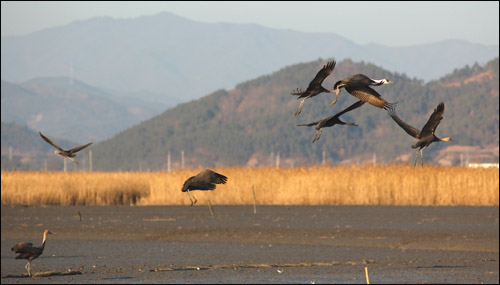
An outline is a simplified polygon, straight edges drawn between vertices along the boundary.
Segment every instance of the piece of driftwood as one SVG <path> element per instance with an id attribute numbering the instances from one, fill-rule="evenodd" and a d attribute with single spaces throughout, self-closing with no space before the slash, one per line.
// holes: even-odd
<path id="1" fill-rule="evenodd" d="M 64 272 L 54 271 L 48 271 L 44 272 L 39 272 L 33 273 L 31 277 L 42 277 L 57 276 L 62 276 L 75 275 L 82 274 L 82 272 L 80 271 L 68 271 Z M 4 278 L 23 278 L 30 277 L 27 273 L 24 273 L 20 275 L 10 275 L 10 274 L 3 277 Z"/>
<path id="2" fill-rule="evenodd" d="M 193 270 L 199 270 L 222 269 L 228 269 L 251 268 L 261 268 L 284 267 L 301 267 L 324 266 L 331 266 L 345 264 L 353 265 L 358 264 L 363 264 L 374 263 L 374 260 L 364 260 L 359 261 L 355 261 L 341 262 L 337 261 L 329 262 L 320 262 L 304 263 L 282 264 L 255 264 L 239 265 L 235 264 L 225 265 L 217 265 L 195 266 L 184 266 L 180 267 L 160 268 L 155 267 L 155 268 L 150 270 L 151 272 L 164 271 L 170 271 Z"/>

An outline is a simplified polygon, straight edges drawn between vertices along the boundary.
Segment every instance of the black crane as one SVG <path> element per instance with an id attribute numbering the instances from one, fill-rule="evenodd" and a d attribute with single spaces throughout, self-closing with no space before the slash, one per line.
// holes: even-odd
<path id="1" fill-rule="evenodd" d="M 316 134 L 312 141 L 312 143 L 313 143 L 318 140 L 319 140 L 322 132 L 322 128 L 329 127 L 331 127 L 337 124 L 354 126 L 358 126 L 358 125 L 352 122 L 343 122 L 339 117 L 343 114 L 347 112 L 351 111 L 362 106 L 365 102 L 360 100 L 359 101 L 353 104 L 347 108 L 340 112 L 332 116 L 330 116 L 321 120 L 317 121 L 307 124 L 299 124 L 296 126 L 308 126 L 310 127 L 316 125 Z"/>
<path id="2" fill-rule="evenodd" d="M 405 122 L 397 116 L 394 109 L 389 110 L 389 114 L 396 123 L 411 136 L 418 139 L 417 144 L 412 145 L 412 149 L 419 148 L 416 152 L 414 167 L 416 166 L 419 150 L 421 157 L 421 164 L 423 167 L 423 150 L 427 147 L 434 142 L 445 141 L 454 141 L 448 137 L 443 138 L 439 138 L 435 136 L 435 131 L 437 127 L 443 118 L 444 110 L 444 103 L 440 102 L 431 115 L 427 122 L 424 126 L 420 131 Z"/>
<path id="3" fill-rule="evenodd" d="M 300 114 L 304 103 L 307 99 L 315 96 L 323 92 L 327 93 L 331 93 L 331 91 L 323 87 L 322 84 L 326 77 L 332 73 L 334 68 L 335 68 L 336 62 L 333 60 L 324 65 L 323 67 L 316 75 L 314 79 L 310 83 L 306 90 L 296 89 L 289 94 L 299 96 L 297 99 L 303 98 L 300 103 L 298 110 L 295 112 L 295 116 Z"/>
<path id="4" fill-rule="evenodd" d="M 53 234 L 49 230 L 45 230 L 43 236 L 42 244 L 38 247 L 34 247 L 32 243 L 26 242 L 21 242 L 17 244 L 13 247 L 10 249 L 15 252 L 13 253 L 19 254 L 14 258 L 17 259 L 26 259 L 29 261 L 28 262 L 25 267 L 28 271 L 28 275 L 31 276 L 31 271 L 30 267 L 31 261 L 35 259 L 42 254 L 45 246 L 47 235 L 48 234 Z"/>
<path id="5" fill-rule="evenodd" d="M 201 172 L 195 176 L 190 177 L 185 181 L 181 191 L 187 193 L 191 201 L 191 207 L 198 201 L 194 196 L 193 194 L 192 198 L 189 192 L 193 190 L 213 190 L 216 188 L 216 184 L 225 184 L 228 178 L 221 174 L 215 172 L 209 169 L 206 169 Z"/>
<path id="6" fill-rule="evenodd" d="M 69 150 L 65 150 L 60 147 L 53 142 L 48 138 L 44 136 L 41 132 L 39 132 L 40 136 L 47 142 L 59 150 L 54 150 L 54 153 L 70 159 L 75 163 L 73 164 L 78 164 L 78 162 L 73 158 L 76 156 L 76 152 L 77 152 L 91 145 L 93 142 L 77 147 L 73 148 Z"/>
<path id="7" fill-rule="evenodd" d="M 334 105 L 337 101 L 339 93 L 341 93 L 340 88 L 344 87 L 346 91 L 355 97 L 368 103 L 380 108 L 387 109 L 397 103 L 389 103 L 383 99 L 381 97 L 376 91 L 368 86 L 377 86 L 387 84 L 391 84 L 395 83 L 387 79 L 382 79 L 378 80 L 372 79 L 365 75 L 361 74 L 357 74 L 336 82 L 332 91 L 331 92 L 336 94 L 334 101 L 329 105 Z"/>

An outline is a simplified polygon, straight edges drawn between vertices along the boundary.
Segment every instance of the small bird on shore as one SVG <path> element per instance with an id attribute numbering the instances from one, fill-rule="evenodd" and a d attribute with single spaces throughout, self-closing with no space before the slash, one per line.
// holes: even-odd
<path id="1" fill-rule="evenodd" d="M 194 196 L 191 196 L 190 191 L 195 190 L 213 190 L 216 188 L 216 184 L 225 184 L 227 181 L 227 177 L 221 174 L 215 172 L 209 169 L 206 169 L 201 172 L 195 176 L 190 177 L 185 181 L 181 191 L 187 193 L 191 201 L 191 207 L 198 201 Z"/>
<path id="2" fill-rule="evenodd" d="M 42 244 L 38 247 L 34 247 L 32 243 L 26 242 L 21 242 L 13 246 L 11 249 L 14 253 L 19 254 L 14 258 L 17 259 L 26 259 L 29 261 L 28 262 L 25 267 L 28 272 L 28 274 L 31 278 L 31 269 L 30 267 L 31 261 L 35 259 L 42 254 L 45 246 L 47 235 L 48 234 L 53 234 L 49 230 L 45 230 L 43 236 Z"/>
<path id="3" fill-rule="evenodd" d="M 77 152 L 91 145 L 93 142 L 77 147 L 73 148 L 69 150 L 65 150 L 60 147 L 53 142 L 48 138 L 44 136 L 41 132 L 39 132 L 40 136 L 47 142 L 59 150 L 54 150 L 54 153 L 70 159 L 75 163 L 73 164 L 78 164 L 78 162 L 73 158 L 76 156 L 76 152 Z"/>

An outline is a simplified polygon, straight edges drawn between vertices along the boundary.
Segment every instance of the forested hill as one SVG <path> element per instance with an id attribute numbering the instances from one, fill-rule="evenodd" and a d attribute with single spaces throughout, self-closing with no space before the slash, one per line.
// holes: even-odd
<path id="1" fill-rule="evenodd" d="M 182 150 L 185 156 L 185 167 L 243 165 L 268 165 L 274 162 L 279 152 L 281 166 L 286 166 L 321 163 L 324 151 L 327 163 L 356 162 L 376 158 L 377 162 L 406 161 L 413 159 L 414 151 L 411 146 L 416 140 L 405 133 L 388 115 L 386 111 L 367 104 L 342 116 L 342 120 L 355 122 L 360 127 L 338 126 L 324 129 L 320 140 L 311 144 L 316 129 L 307 127 L 297 127 L 296 124 L 312 122 L 335 114 L 358 100 L 347 93 L 341 93 L 335 106 L 328 105 L 335 96 L 324 93 L 306 101 L 301 115 L 294 117 L 300 101 L 289 93 L 296 88 L 305 89 L 317 72 L 330 59 L 319 59 L 312 62 L 297 64 L 240 84 L 233 90 L 219 90 L 200 99 L 182 104 L 94 146 L 94 170 L 135 170 L 142 169 L 159 170 L 167 168 L 167 157 L 170 152 L 172 168 L 180 167 Z M 330 90 L 336 81 L 357 73 L 362 73 L 377 79 L 388 78 L 396 84 L 374 87 L 388 102 L 398 102 L 396 109 L 401 118 L 418 129 L 422 128 L 440 101 L 445 103 L 445 117 L 435 132 L 438 137 L 453 137 L 454 143 L 435 143 L 424 152 L 425 162 L 458 163 L 465 151 L 471 161 L 475 150 L 485 155 L 476 159 L 498 160 L 499 131 L 498 76 L 499 62 L 497 58 L 482 66 L 467 66 L 448 75 L 439 80 L 425 84 L 420 80 L 410 78 L 403 74 L 392 73 L 372 64 L 347 60 L 338 63 L 333 72 L 322 84 Z"/>

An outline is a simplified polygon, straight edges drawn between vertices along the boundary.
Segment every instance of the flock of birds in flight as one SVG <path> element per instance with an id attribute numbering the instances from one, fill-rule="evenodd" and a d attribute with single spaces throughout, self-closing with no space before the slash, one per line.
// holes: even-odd
<path id="1" fill-rule="evenodd" d="M 298 99 L 303 98 L 300 103 L 299 107 L 294 116 L 297 116 L 301 113 L 305 100 L 309 99 L 322 93 L 336 93 L 336 97 L 330 105 L 335 105 L 342 87 L 350 94 L 360 100 L 340 112 L 332 116 L 307 124 L 298 124 L 297 126 L 316 126 L 316 134 L 312 142 L 313 143 L 319 139 L 323 128 L 327 127 L 331 127 L 337 124 L 343 125 L 358 126 L 354 123 L 340 120 L 340 116 L 348 112 L 360 107 L 367 102 L 376 107 L 386 110 L 394 121 L 407 133 L 418 140 L 416 144 L 412 145 L 413 150 L 417 148 L 414 164 L 415 168 L 420 151 L 421 163 L 423 167 L 423 150 L 428 147 L 434 142 L 445 141 L 453 141 L 450 137 L 438 138 L 435 134 L 435 130 L 443 118 L 444 112 L 444 103 L 440 102 L 426 123 L 421 130 L 416 129 L 397 116 L 395 109 L 397 103 L 390 103 L 383 99 L 379 93 L 369 86 L 378 86 L 386 84 L 395 84 L 386 78 L 378 80 L 374 79 L 362 74 L 357 74 L 338 81 L 334 85 L 333 90 L 328 90 L 322 86 L 323 81 L 333 72 L 336 62 L 332 59 L 320 70 L 309 84 L 306 90 L 296 89 L 289 94 L 299 96 Z"/>
<path id="2" fill-rule="evenodd" d="M 298 116 L 301 112 L 305 101 L 322 93 L 336 93 L 335 100 L 329 105 L 334 105 L 337 101 L 339 93 L 343 93 L 339 89 L 343 88 L 349 93 L 360 100 L 335 115 L 307 124 L 300 124 L 296 126 L 316 126 L 316 134 L 312 142 L 313 143 L 321 137 L 322 128 L 331 127 L 337 124 L 343 125 L 358 126 L 354 123 L 341 121 L 339 116 L 362 106 L 367 102 L 372 105 L 387 111 L 393 120 L 407 133 L 418 140 L 411 148 L 419 148 L 416 152 L 414 167 L 416 166 L 419 151 L 421 156 L 421 163 L 423 167 L 423 150 L 434 142 L 443 141 L 453 141 L 450 137 L 441 138 L 435 137 L 435 130 L 443 118 L 444 110 L 444 102 L 439 103 L 427 122 L 420 131 L 397 117 L 395 110 L 396 103 L 390 103 L 383 99 L 371 86 L 377 86 L 395 83 L 386 79 L 374 80 L 363 74 L 357 74 L 336 82 L 332 91 L 321 86 L 323 82 L 333 71 L 337 62 L 331 60 L 319 71 L 309 85 L 306 90 L 296 89 L 290 94 L 303 98 L 294 116 Z M 225 184 L 229 178 L 206 168 L 198 174 L 187 179 L 184 183 L 181 191 L 186 192 L 193 206 L 197 201 L 196 197 L 191 195 L 189 191 L 198 190 L 206 191 L 215 189 L 217 184 Z M 28 242 L 20 242 L 10 249 L 18 254 L 14 259 L 27 259 L 26 269 L 31 277 L 31 261 L 43 253 L 47 235 L 52 233 L 45 229 L 41 246 L 37 247 Z M 77 152 L 91 145 L 93 142 L 67 150 L 63 149 L 40 132 L 41 138 L 57 149 L 54 153 L 70 159 L 77 165 L 75 158 Z"/>
<path id="3" fill-rule="evenodd" d="M 308 124 L 299 124 L 296 126 L 316 126 L 316 134 L 312 142 L 313 143 L 321 138 L 322 128 L 331 127 L 337 124 L 353 126 L 359 126 L 352 122 L 343 122 L 339 116 L 358 108 L 367 103 L 379 108 L 386 110 L 394 121 L 407 133 L 418 140 L 416 144 L 412 145 L 412 148 L 419 148 L 416 152 L 414 166 L 416 166 L 419 151 L 421 156 L 421 164 L 423 167 L 423 150 L 434 142 L 443 141 L 453 141 L 450 137 L 441 138 L 435 137 L 435 130 L 443 118 L 444 110 L 444 102 L 439 103 L 423 128 L 419 130 L 405 122 L 396 115 L 395 108 L 397 103 L 390 103 L 383 99 L 379 93 L 369 86 L 378 86 L 388 84 L 393 84 L 395 83 L 385 78 L 379 80 L 373 79 L 363 74 L 357 74 L 338 81 L 334 85 L 333 90 L 326 89 L 322 85 L 323 81 L 332 74 L 337 62 L 333 60 L 324 65 L 309 84 L 306 90 L 296 89 L 289 94 L 298 96 L 297 100 L 303 98 L 295 114 L 296 117 L 301 113 L 305 101 L 322 93 L 335 93 L 336 97 L 330 105 L 334 105 L 337 101 L 339 94 L 342 93 L 341 88 L 359 100 L 337 114 L 328 117 Z M 76 164 L 78 163 L 74 158 L 77 152 L 91 145 L 93 142 L 67 150 L 61 148 L 51 140 L 39 132 L 41 138 L 57 149 L 54 153 L 70 159 Z"/>

